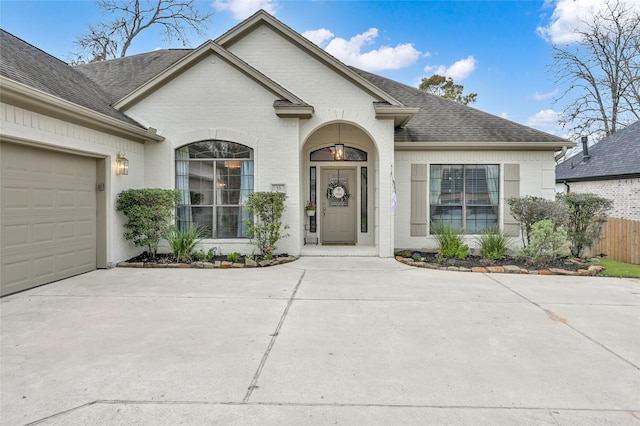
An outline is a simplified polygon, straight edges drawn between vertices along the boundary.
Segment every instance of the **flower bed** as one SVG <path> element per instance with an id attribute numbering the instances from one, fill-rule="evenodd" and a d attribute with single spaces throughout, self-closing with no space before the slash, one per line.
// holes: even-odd
<path id="1" fill-rule="evenodd" d="M 240 256 L 233 261 L 228 260 L 227 256 L 221 255 L 215 256 L 205 261 L 196 261 L 178 262 L 173 254 L 158 254 L 155 259 L 152 259 L 147 252 L 123 262 L 118 263 L 117 267 L 154 268 L 184 268 L 215 269 L 268 267 L 291 262 L 297 260 L 297 257 L 287 255 L 287 254 L 276 255 L 273 259 L 267 259 L 263 257 L 257 257 L 253 258 L 245 256 Z"/>
<path id="2" fill-rule="evenodd" d="M 575 275 L 586 276 L 595 275 L 604 270 L 604 267 L 599 264 L 599 258 L 589 260 L 569 258 L 559 258 L 541 267 L 533 268 L 520 259 L 508 256 L 503 259 L 490 260 L 477 256 L 470 256 L 465 259 L 443 259 L 440 263 L 436 253 L 418 251 L 405 250 L 396 252 L 396 260 L 407 265 L 432 269 L 465 272 L 496 273 L 536 274 L 545 275 Z"/>

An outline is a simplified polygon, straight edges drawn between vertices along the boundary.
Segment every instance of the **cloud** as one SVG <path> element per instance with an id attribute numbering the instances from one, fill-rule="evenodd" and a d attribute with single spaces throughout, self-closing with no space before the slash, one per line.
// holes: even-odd
<path id="1" fill-rule="evenodd" d="M 322 28 L 324 29 L 312 30 L 306 31 L 302 33 L 303 36 L 315 44 L 321 47 L 325 44 L 325 42 L 333 38 L 334 34 L 330 30 Z"/>
<path id="2" fill-rule="evenodd" d="M 456 82 L 467 78 L 475 69 L 477 62 L 473 56 L 468 57 L 457 61 L 447 68 L 445 65 L 433 66 L 426 66 L 424 69 L 425 71 L 451 78 Z"/>
<path id="3" fill-rule="evenodd" d="M 275 15 L 278 4 L 273 0 L 215 0 L 212 6 L 218 11 L 230 11 L 236 20 L 242 20 L 252 15 L 260 9 L 263 9 L 270 14 Z"/>
<path id="4" fill-rule="evenodd" d="M 551 109 L 545 109 L 547 110 L 542 110 L 531 116 L 527 120 L 526 125 L 532 127 L 551 133 L 556 133 L 561 130 L 558 121 L 562 115 L 562 113 L 554 111 Z"/>
<path id="5" fill-rule="evenodd" d="M 558 91 L 558 89 L 556 89 L 551 92 L 546 93 L 542 93 L 536 92 L 530 97 L 536 101 L 542 101 L 553 97 L 557 95 Z"/>
<path id="6" fill-rule="evenodd" d="M 370 29 L 347 40 L 336 36 L 327 29 L 322 29 L 305 32 L 303 35 L 316 44 L 321 46 L 328 41 L 325 48 L 327 52 L 346 64 L 361 68 L 367 71 L 395 70 L 407 67 L 416 62 L 422 54 L 410 43 L 399 44 L 394 47 L 384 46 L 364 52 L 365 47 L 372 44 L 378 36 L 378 28 L 370 28 Z"/>
<path id="7" fill-rule="evenodd" d="M 602 0 L 557 0 L 550 21 L 547 26 L 540 26 L 535 30 L 542 38 L 551 43 L 556 44 L 571 44 L 577 41 L 578 37 L 574 31 L 583 27 L 584 25 L 581 21 L 590 15 L 595 11 L 606 8 L 606 2 Z M 631 7 L 636 9 L 640 8 L 640 3 L 632 0 L 625 2 Z M 545 6 L 554 6 L 551 2 L 545 1 Z"/>
<path id="8" fill-rule="evenodd" d="M 502 112 L 504 113 L 501 113 L 500 117 L 505 119 L 509 119 L 509 116 L 507 112 Z"/>

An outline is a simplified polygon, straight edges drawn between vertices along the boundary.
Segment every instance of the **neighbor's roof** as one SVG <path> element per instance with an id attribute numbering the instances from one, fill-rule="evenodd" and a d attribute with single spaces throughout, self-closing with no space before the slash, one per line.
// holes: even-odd
<path id="1" fill-rule="evenodd" d="M 395 132 L 395 142 L 512 142 L 532 142 L 557 143 L 561 145 L 574 145 L 567 140 L 496 116 L 462 104 L 386 78 L 351 67 L 351 69 L 370 81 L 409 107 L 419 107 L 420 109 L 404 128 L 398 128 Z"/>
<path id="2" fill-rule="evenodd" d="M 137 122 L 109 105 L 107 96 L 95 82 L 66 63 L 52 56 L 0 28 L 0 75 L 16 82 L 41 91 L 132 125 L 142 127 Z"/>
<path id="3" fill-rule="evenodd" d="M 589 157 L 585 162 L 582 151 L 571 157 L 556 166 L 556 182 L 598 180 L 640 176 L 640 120 L 636 122 L 619 131 L 588 148 Z"/>

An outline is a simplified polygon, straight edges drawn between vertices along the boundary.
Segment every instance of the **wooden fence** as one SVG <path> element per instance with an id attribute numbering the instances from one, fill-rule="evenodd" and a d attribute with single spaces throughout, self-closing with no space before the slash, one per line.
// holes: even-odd
<path id="1" fill-rule="evenodd" d="M 640 264 L 640 221 L 608 217 L 607 222 L 603 223 L 602 234 L 600 242 L 591 249 L 591 255 L 597 255 L 603 252 L 610 259 L 627 263 Z"/>

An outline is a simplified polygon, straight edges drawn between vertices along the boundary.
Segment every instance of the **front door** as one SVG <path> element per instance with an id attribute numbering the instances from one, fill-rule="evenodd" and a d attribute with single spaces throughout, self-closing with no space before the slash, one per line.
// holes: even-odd
<path id="1" fill-rule="evenodd" d="M 343 244 L 347 245 L 356 243 L 356 232 L 357 186 L 355 168 L 333 168 L 323 169 L 319 194 L 322 200 L 320 209 L 322 244 Z"/>

